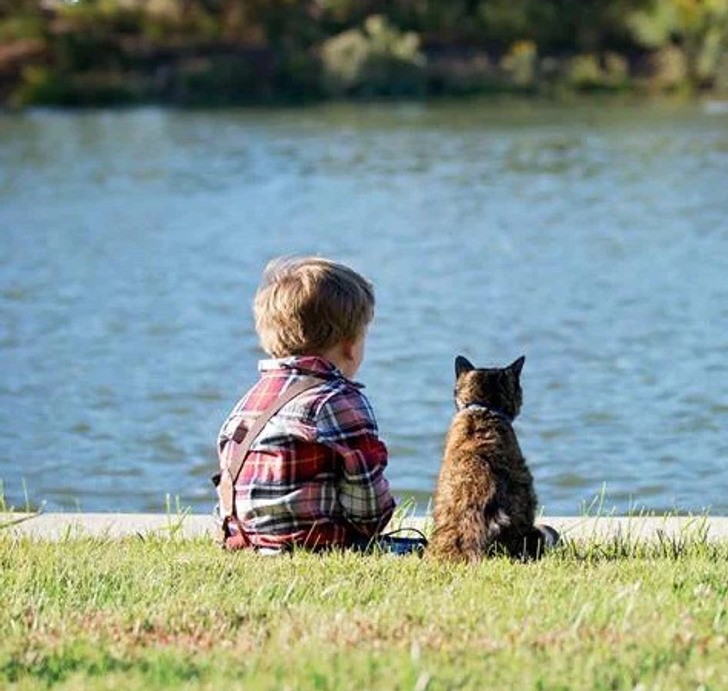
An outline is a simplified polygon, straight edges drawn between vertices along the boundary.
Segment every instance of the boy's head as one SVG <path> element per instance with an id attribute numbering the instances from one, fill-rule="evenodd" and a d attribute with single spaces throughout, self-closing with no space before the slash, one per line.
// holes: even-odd
<path id="1" fill-rule="evenodd" d="M 263 349 L 273 357 L 284 357 L 292 355 L 322 355 L 343 343 L 353 343 L 363 338 L 367 326 L 373 317 L 375 300 L 372 285 L 355 271 L 341 264 L 319 257 L 293 257 L 273 260 L 266 267 L 254 303 L 255 326 Z"/>

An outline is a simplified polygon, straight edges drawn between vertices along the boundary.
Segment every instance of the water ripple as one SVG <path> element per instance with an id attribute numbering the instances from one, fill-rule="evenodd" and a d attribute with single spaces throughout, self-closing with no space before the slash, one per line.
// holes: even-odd
<path id="1" fill-rule="evenodd" d="M 392 454 L 388 474 L 396 494 L 414 493 L 424 506 L 434 486 L 452 409 L 453 359 L 459 352 L 480 363 L 505 364 L 526 353 L 524 411 L 515 424 L 545 507 L 552 513 L 574 513 L 607 488 L 604 506 L 727 510 L 724 430 L 728 415 L 727 304 L 728 246 L 728 143 L 724 116 L 694 107 L 522 106 L 492 103 L 428 107 L 329 107 L 299 111 L 178 112 L 152 109 L 74 114 L 39 111 L 0 115 L 0 375 L 0 474 L 9 503 L 24 505 L 24 482 L 33 500 L 52 507 L 163 511 L 167 494 L 204 511 L 213 502 L 208 478 L 215 466 L 214 440 L 220 423 L 239 395 L 253 382 L 258 351 L 249 308 L 261 266 L 274 254 L 327 253 L 352 264 L 374 280 L 379 301 L 362 374 Z"/>

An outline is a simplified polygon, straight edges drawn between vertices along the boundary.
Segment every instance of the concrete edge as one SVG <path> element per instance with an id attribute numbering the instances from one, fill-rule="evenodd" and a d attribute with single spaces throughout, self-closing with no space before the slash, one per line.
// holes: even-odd
<path id="1" fill-rule="evenodd" d="M 188 539 L 211 536 L 214 525 L 212 516 L 204 514 L 94 513 L 0 513 L 0 538 L 5 536 L 53 541 L 83 537 L 114 539 L 131 536 L 164 536 Z M 672 541 L 689 538 L 704 538 L 710 541 L 728 541 L 728 517 L 690 516 L 588 517 L 553 517 L 541 517 L 538 522 L 553 525 L 566 539 L 603 541 L 617 538 L 637 542 L 664 539 Z M 406 517 L 388 528 L 410 527 L 422 530 L 431 526 L 429 517 Z"/>

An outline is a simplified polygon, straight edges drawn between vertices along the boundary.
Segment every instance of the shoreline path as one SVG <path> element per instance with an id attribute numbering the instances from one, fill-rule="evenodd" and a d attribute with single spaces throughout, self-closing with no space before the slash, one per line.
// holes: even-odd
<path id="1" fill-rule="evenodd" d="M 214 525 L 212 516 L 208 514 L 96 513 L 12 513 L 0 513 L 0 536 L 27 537 L 43 540 L 60 540 L 81 537 L 92 537 L 113 539 L 137 535 L 146 536 L 152 534 L 188 538 L 211 537 Z M 656 515 L 643 516 L 555 517 L 541 517 L 538 522 L 550 524 L 559 531 L 563 537 L 572 540 L 599 540 L 621 538 L 631 541 L 680 540 L 695 537 L 712 541 L 728 541 L 728 517 Z M 429 518 L 410 516 L 399 519 L 387 528 L 410 527 L 422 530 L 427 527 Z"/>

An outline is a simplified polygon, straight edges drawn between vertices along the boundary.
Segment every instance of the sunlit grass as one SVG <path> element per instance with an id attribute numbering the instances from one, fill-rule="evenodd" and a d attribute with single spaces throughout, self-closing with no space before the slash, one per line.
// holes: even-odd
<path id="1" fill-rule="evenodd" d="M 34 507 L 31 502 L 29 497 L 29 493 L 26 481 L 22 479 L 22 487 L 24 500 L 22 506 L 16 506 L 9 503 L 6 496 L 5 481 L 0 477 L 0 514 L 7 513 L 15 511 L 19 511 L 28 513 L 32 513 L 38 510 L 38 507 Z"/>
<path id="2" fill-rule="evenodd" d="M 521 564 L 498 558 L 475 566 L 440 565 L 412 557 L 295 554 L 283 557 L 263 557 L 249 553 L 225 554 L 205 540 L 138 538 L 120 540 L 71 539 L 55 543 L 12 538 L 0 529 L 0 594 L 4 616 L 0 625 L 0 687 L 34 688 L 223 688 L 441 688 L 632 688 L 636 685 L 719 688 L 728 671 L 725 647 L 728 643 L 728 544 L 710 542 L 697 532 L 680 539 L 638 543 L 625 538 L 602 542 L 568 542 L 539 563 Z"/>

